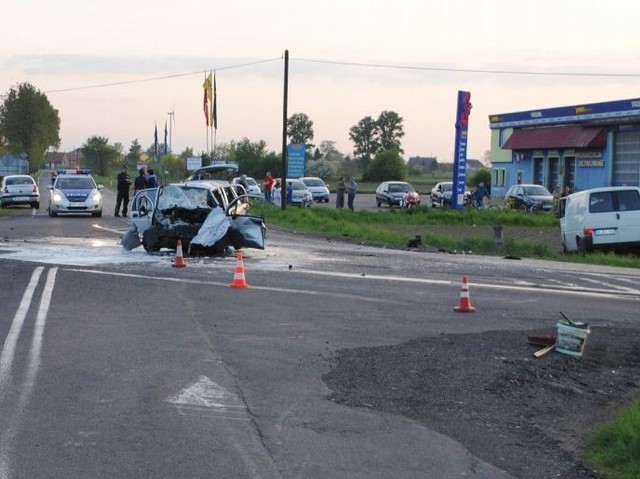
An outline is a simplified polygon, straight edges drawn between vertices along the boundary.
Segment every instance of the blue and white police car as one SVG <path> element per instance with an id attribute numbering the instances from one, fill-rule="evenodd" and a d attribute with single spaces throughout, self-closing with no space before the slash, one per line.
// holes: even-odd
<path id="1" fill-rule="evenodd" d="M 90 214 L 95 217 L 99 217 L 102 215 L 103 203 L 102 193 L 103 185 L 98 185 L 93 178 L 89 169 L 67 169 L 63 170 L 58 170 L 55 180 L 48 186 L 49 192 L 49 206 L 48 208 L 49 216 L 54 217 L 60 214 Z"/>

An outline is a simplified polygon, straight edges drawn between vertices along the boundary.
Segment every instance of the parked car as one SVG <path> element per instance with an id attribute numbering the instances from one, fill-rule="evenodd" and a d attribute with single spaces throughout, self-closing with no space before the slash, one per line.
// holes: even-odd
<path id="1" fill-rule="evenodd" d="M 603 187 L 578 192 L 560 199 L 557 215 L 559 217 L 563 248 L 565 252 L 578 251 L 585 253 L 596 249 L 605 250 L 631 250 L 640 251 L 640 187 Z"/>
<path id="2" fill-rule="evenodd" d="M 245 188 L 248 194 L 259 196 L 261 195 L 261 189 L 255 179 L 247 176 L 245 179 Z M 241 184 L 241 177 L 236 177 L 232 179 L 231 183 L 235 185 Z"/>
<path id="3" fill-rule="evenodd" d="M 553 207 L 553 195 L 543 186 L 535 184 L 518 184 L 510 186 L 505 195 L 505 204 L 510 204 L 511 208 L 516 209 L 540 209 L 544 211 L 551 211 Z"/>
<path id="4" fill-rule="evenodd" d="M 100 184 L 96 184 L 89 169 L 68 170 L 59 170 L 54 183 L 47 186 L 49 190 L 49 201 L 48 210 L 49 216 L 54 217 L 60 214 L 90 214 L 95 217 L 102 217 L 103 203 L 103 199 L 101 191 L 104 187 Z"/>
<path id="5" fill-rule="evenodd" d="M 383 203 L 390 207 L 397 206 L 403 206 L 403 199 L 406 193 L 417 193 L 414 187 L 410 183 L 399 181 L 387 181 L 380 183 L 376 189 L 376 204 L 379 208 Z M 417 202 L 419 205 L 420 199 L 418 194 Z"/>
<path id="6" fill-rule="evenodd" d="M 312 193 L 306 185 L 305 183 L 298 179 L 286 179 L 285 185 L 284 194 L 288 194 L 289 185 L 291 188 L 291 197 L 288 203 L 293 206 L 308 207 L 312 205 L 314 201 Z"/>
<path id="7" fill-rule="evenodd" d="M 40 206 L 40 196 L 39 189 L 35 180 L 30 175 L 8 175 L 4 177 L 0 183 L 0 207 L 4 208 L 9 206 L 28 205 L 38 210 Z"/>
<path id="8" fill-rule="evenodd" d="M 231 185 L 222 185 L 214 181 L 191 181 L 185 183 L 163 185 L 156 189 L 146 189 L 137 193 L 132 203 L 131 218 L 137 234 L 142 237 L 141 243 L 147 252 L 158 251 L 163 248 L 176 250 L 179 238 L 184 250 L 190 253 L 199 252 L 221 254 L 230 246 L 236 249 L 245 248 L 264 249 L 266 229 L 263 218 L 263 199 L 245 194 L 228 199 L 237 190 Z"/>
<path id="9" fill-rule="evenodd" d="M 432 189 L 430 195 L 430 203 L 431 207 L 438 207 L 451 206 L 451 199 L 453 187 L 453 182 L 438 182 Z M 464 204 L 468 204 L 471 197 L 471 192 L 465 187 L 464 198 Z"/>
<path id="10" fill-rule="evenodd" d="M 330 193 L 329 189 L 326 184 L 321 178 L 317 177 L 302 177 L 298 179 L 300 179 L 308 188 L 311 191 L 314 201 L 319 202 L 324 202 L 329 203 Z"/>

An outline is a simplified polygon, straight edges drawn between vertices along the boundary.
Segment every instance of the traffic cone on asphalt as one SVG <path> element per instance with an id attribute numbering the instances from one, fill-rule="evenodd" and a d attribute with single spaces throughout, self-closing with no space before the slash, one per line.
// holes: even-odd
<path id="1" fill-rule="evenodd" d="M 467 282 L 467 276 L 463 276 L 462 285 L 459 302 L 458 306 L 454 307 L 454 312 L 467 312 L 465 313 L 475 312 L 475 308 L 471 305 L 468 285 Z"/>
<path id="2" fill-rule="evenodd" d="M 242 252 L 237 252 L 236 257 L 237 260 L 236 263 L 233 280 L 230 285 L 230 287 L 235 288 L 248 288 L 248 284 L 246 283 L 244 269 Z"/>
<path id="3" fill-rule="evenodd" d="M 181 239 L 177 239 L 176 255 L 175 260 L 173 264 L 173 267 L 177 267 L 179 268 L 186 267 L 186 263 L 184 259 L 183 254 Z"/>

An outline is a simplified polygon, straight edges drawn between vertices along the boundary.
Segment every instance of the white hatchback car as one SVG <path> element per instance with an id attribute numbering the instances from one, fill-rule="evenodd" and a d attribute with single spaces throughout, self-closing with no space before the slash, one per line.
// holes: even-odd
<path id="1" fill-rule="evenodd" d="M 40 195 L 38 187 L 34 179 L 28 175 L 6 175 L 0 183 L 0 207 L 4 208 L 9 206 L 26 205 L 30 205 L 32 208 L 39 209 L 40 201 Z"/>
<path id="2" fill-rule="evenodd" d="M 300 179 L 308 188 L 311 191 L 314 201 L 319 202 L 329 202 L 330 193 L 328 188 L 325 182 L 321 178 L 317 177 L 302 177 L 298 179 Z"/>

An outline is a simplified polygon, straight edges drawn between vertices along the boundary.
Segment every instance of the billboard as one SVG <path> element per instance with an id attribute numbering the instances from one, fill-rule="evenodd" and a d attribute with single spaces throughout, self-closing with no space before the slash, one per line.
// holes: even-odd
<path id="1" fill-rule="evenodd" d="M 453 184 L 451 202 L 453 208 L 462 208 L 464 205 L 464 194 L 466 186 L 467 152 L 468 126 L 468 122 L 471 111 L 472 105 L 470 101 L 471 96 L 470 92 L 458 91 L 457 108 L 455 128 L 455 141 L 454 152 L 453 175 Z"/>

